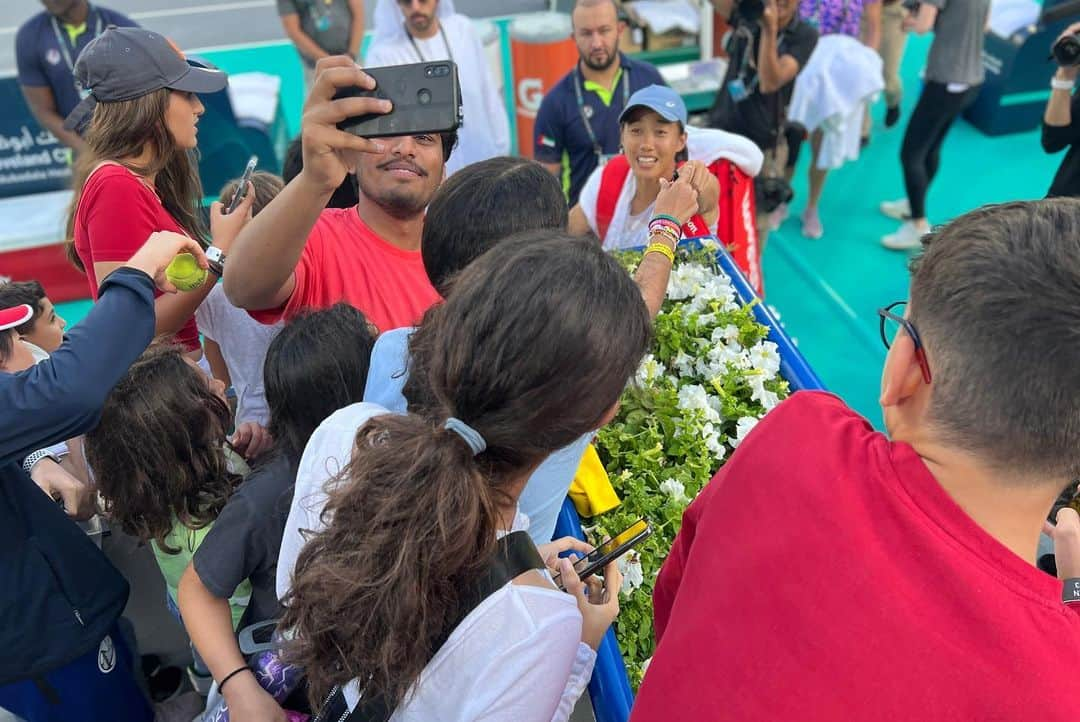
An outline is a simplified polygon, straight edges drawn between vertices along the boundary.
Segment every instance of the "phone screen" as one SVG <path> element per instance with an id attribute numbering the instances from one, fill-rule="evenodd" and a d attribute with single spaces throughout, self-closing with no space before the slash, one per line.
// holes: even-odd
<path id="1" fill-rule="evenodd" d="M 604 561 L 608 561 L 615 556 L 620 556 L 619 551 L 625 547 L 624 552 L 643 534 L 649 530 L 648 523 L 643 519 L 636 522 L 628 528 L 614 537 L 608 540 L 595 549 L 591 553 L 575 562 L 574 569 L 580 573 L 591 565 Z"/>
<path id="2" fill-rule="evenodd" d="M 238 207 L 248 192 L 248 186 L 258 162 L 258 157 L 253 155 L 249 160 L 247 164 L 227 209 L 226 212 L 231 213 Z"/>

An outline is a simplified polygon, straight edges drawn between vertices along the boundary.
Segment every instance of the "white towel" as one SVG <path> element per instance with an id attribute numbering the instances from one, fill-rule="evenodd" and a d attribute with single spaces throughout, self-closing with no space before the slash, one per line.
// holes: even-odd
<path id="1" fill-rule="evenodd" d="M 833 34 L 821 37 L 809 60 L 797 77 L 794 91 L 788 113 L 789 120 L 800 123 L 810 131 L 822 129 L 824 134 L 817 166 L 822 169 L 836 168 L 859 156 L 861 127 L 866 105 L 883 89 L 882 61 L 878 53 L 847 35 Z"/>

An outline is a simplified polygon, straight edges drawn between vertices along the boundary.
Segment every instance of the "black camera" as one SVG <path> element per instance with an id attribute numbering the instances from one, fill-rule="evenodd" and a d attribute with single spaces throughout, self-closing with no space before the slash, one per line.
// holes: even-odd
<path id="1" fill-rule="evenodd" d="M 764 0 L 738 0 L 735 6 L 735 17 L 749 23 L 756 23 L 760 20 L 764 13 L 765 5 Z"/>
<path id="2" fill-rule="evenodd" d="M 755 181 L 755 196 L 757 211 L 764 213 L 770 213 L 783 204 L 790 202 L 794 198 L 794 193 L 790 184 L 783 177 L 769 177 L 759 176 Z"/>
<path id="3" fill-rule="evenodd" d="M 1051 50 L 1051 57 L 1060 67 L 1071 67 L 1080 65 L 1080 38 L 1075 34 L 1063 36 L 1056 41 Z"/>

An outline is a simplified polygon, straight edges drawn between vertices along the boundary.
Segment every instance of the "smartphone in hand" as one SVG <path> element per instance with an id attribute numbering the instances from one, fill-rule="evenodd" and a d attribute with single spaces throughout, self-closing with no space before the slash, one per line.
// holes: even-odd
<path id="1" fill-rule="evenodd" d="M 649 537 L 653 531 L 646 520 L 640 519 L 629 527 L 612 538 L 608 539 L 587 555 L 574 563 L 574 568 L 580 579 L 584 580 L 600 571 L 613 560 L 617 559 Z M 561 583 L 561 575 L 555 575 L 553 581 L 560 589 L 564 589 Z"/>
<path id="2" fill-rule="evenodd" d="M 460 127 L 462 118 L 461 94 L 457 66 L 453 61 L 445 60 L 384 67 L 367 68 L 363 70 L 377 82 L 374 90 L 364 90 L 358 87 L 341 88 L 334 99 L 349 97 L 372 97 L 391 100 L 392 110 L 386 114 L 372 114 L 348 118 L 337 125 L 340 129 L 365 138 L 443 133 L 453 131 Z"/>
<path id="3" fill-rule="evenodd" d="M 248 162 L 230 201 L 225 211 L 226 214 L 233 213 L 246 196 L 248 192 L 250 182 L 258 162 L 258 156 L 252 155 Z"/>

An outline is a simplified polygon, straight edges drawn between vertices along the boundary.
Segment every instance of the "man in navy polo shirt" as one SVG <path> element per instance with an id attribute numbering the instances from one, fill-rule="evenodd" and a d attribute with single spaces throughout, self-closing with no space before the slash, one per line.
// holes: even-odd
<path id="1" fill-rule="evenodd" d="M 63 129 L 64 120 L 82 98 L 73 74 L 74 63 L 82 49 L 109 26 L 127 27 L 136 26 L 134 22 L 118 12 L 98 6 L 91 6 L 88 0 L 40 0 L 46 11 L 37 14 L 19 28 L 16 38 L 16 57 L 19 83 L 26 101 L 38 122 L 50 131 L 65 145 L 79 151 L 84 144 L 78 133 Z"/>
<path id="2" fill-rule="evenodd" d="M 637 90 L 653 84 L 666 84 L 657 69 L 649 64 L 633 60 L 619 52 L 618 42 L 625 23 L 620 21 L 614 0 L 577 0 L 572 15 L 573 35 L 579 51 L 579 61 L 574 69 L 558 82 L 544 97 L 536 117 L 534 157 L 561 179 L 571 207 L 577 203 L 579 193 L 593 170 L 619 151 L 619 117 L 629 97 Z"/>

